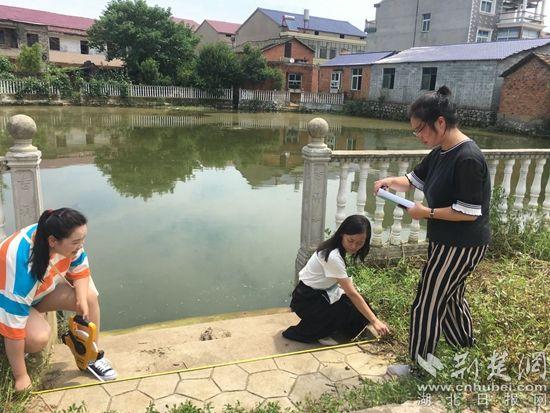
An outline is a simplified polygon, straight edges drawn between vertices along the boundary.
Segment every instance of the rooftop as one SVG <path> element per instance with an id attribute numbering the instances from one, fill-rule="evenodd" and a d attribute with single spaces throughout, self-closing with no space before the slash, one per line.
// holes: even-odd
<path id="1" fill-rule="evenodd" d="M 345 66 L 350 66 L 367 65 L 372 64 L 377 61 L 386 58 L 396 53 L 392 51 L 385 51 L 383 52 L 376 52 L 362 53 L 346 54 L 340 55 L 328 61 L 321 64 L 320 67 Z"/>
<path id="2" fill-rule="evenodd" d="M 226 34 L 235 34 L 238 29 L 241 25 L 238 23 L 233 23 L 229 22 L 212 20 L 206 19 L 205 22 L 206 22 L 219 33 Z"/>
<path id="3" fill-rule="evenodd" d="M 364 32 L 346 21 L 336 20 L 326 18 L 311 16 L 307 25 L 304 23 L 303 14 L 290 13 L 290 12 L 258 8 L 258 10 L 273 20 L 279 25 L 281 26 L 284 16 L 294 16 L 295 29 L 307 29 L 311 30 L 363 37 L 367 36 Z"/>
<path id="4" fill-rule="evenodd" d="M 402 63 L 425 62 L 452 61 L 471 61 L 494 60 L 502 60 L 514 54 L 527 50 L 550 44 L 550 38 L 505 41 L 478 43 L 455 44 L 449 45 L 417 47 L 407 49 L 394 55 L 377 62 L 375 64 L 389 64 Z"/>

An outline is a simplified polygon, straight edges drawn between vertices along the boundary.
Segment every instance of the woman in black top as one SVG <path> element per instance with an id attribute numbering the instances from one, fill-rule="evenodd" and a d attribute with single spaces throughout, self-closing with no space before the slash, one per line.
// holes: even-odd
<path id="1" fill-rule="evenodd" d="M 409 354 L 412 360 L 421 362 L 434 352 L 442 331 L 447 342 L 456 347 L 471 347 L 474 342 L 470 309 L 464 297 L 466 276 L 472 272 L 483 257 L 490 240 L 489 209 L 491 190 L 487 164 L 481 151 L 475 143 L 458 129 L 458 119 L 455 105 L 450 102 L 450 90 L 445 85 L 436 92 L 427 93 L 416 100 L 409 108 L 409 116 L 414 135 L 432 150 L 410 173 L 400 177 L 388 177 L 375 182 L 374 191 L 386 187 L 399 191 L 407 191 L 413 186 L 424 192 L 428 207 L 417 202 L 414 207 L 406 210 L 413 219 L 427 219 L 428 259 L 423 269 L 416 296 L 411 311 Z M 393 372 L 398 374 L 407 370 L 397 368 Z"/>

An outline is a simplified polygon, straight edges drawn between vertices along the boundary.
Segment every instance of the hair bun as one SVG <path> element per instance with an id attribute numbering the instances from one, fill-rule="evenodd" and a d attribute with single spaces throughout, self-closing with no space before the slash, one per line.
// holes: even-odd
<path id="1" fill-rule="evenodd" d="M 446 85 L 442 85 L 437 91 L 437 95 L 438 94 L 442 96 L 451 96 L 451 91 Z"/>

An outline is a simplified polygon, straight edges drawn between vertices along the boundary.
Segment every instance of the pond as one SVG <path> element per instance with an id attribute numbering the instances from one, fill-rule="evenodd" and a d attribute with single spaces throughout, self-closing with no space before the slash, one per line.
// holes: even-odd
<path id="1" fill-rule="evenodd" d="M 190 112 L 181 110 L 72 107 L 1 107 L 0 112 L 0 147 L 4 154 L 11 144 L 4 129 L 10 115 L 21 113 L 31 116 L 39 128 L 34 144 L 43 152 L 41 176 L 44 208 L 68 206 L 81 210 L 89 219 L 89 233 L 86 243 L 93 275 L 101 294 L 103 329 L 116 329 L 195 316 L 287 306 L 294 281 L 294 262 L 299 245 L 302 169 L 301 148 L 308 143 L 307 122 L 318 115 L 286 113 L 241 114 L 226 112 Z M 336 149 L 423 149 L 412 133 L 408 124 L 342 116 L 322 115 L 330 124 L 329 145 Z M 468 131 L 482 148 L 550 147 L 550 140 L 474 131 Z M 14 226 L 9 174 L 4 174 L 2 193 L 6 217 L 6 233 L 13 232 Z M 335 199 L 338 183 L 334 170 L 328 185 L 328 200 Z M 327 217 L 334 216 L 335 206 L 329 201 Z M 333 219 L 327 219 L 327 227 L 334 228 Z"/>

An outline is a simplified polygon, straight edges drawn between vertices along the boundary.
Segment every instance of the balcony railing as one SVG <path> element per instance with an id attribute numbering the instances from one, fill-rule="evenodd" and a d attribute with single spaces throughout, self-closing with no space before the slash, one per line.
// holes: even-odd
<path id="1" fill-rule="evenodd" d="M 499 14 L 499 19 L 498 24 L 517 24 L 528 23 L 540 25 L 544 24 L 544 14 L 539 14 L 525 10 L 517 10 L 519 11 L 503 12 Z"/>

